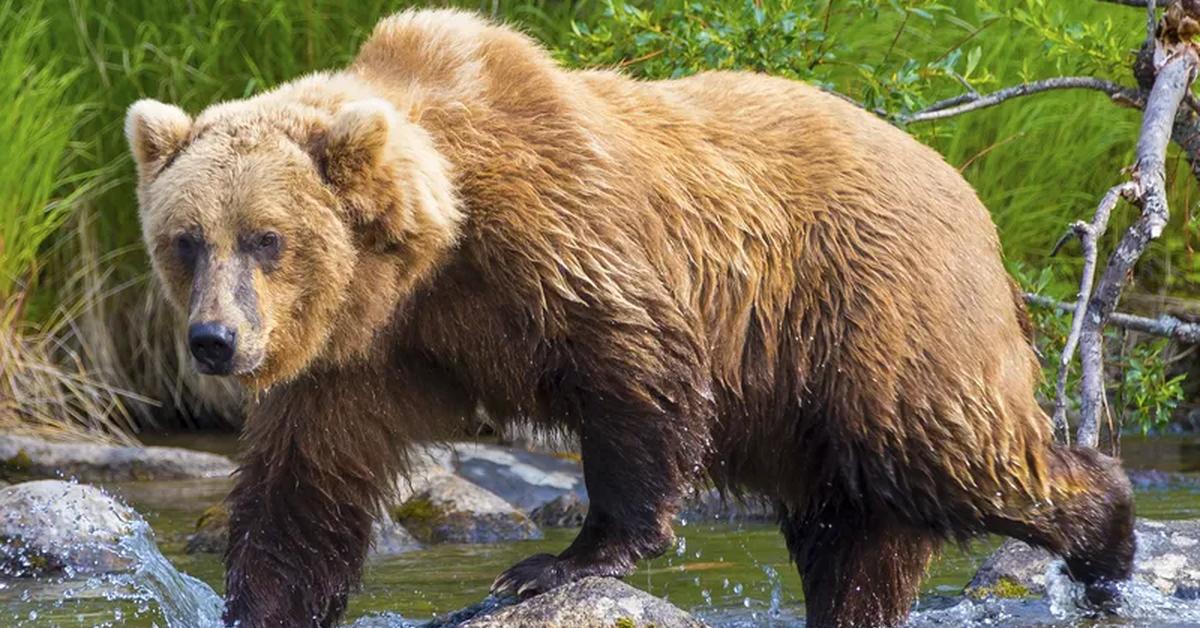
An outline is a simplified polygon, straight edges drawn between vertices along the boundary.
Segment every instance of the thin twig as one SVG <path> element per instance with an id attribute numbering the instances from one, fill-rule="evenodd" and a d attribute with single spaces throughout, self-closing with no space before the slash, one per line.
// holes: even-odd
<path id="1" fill-rule="evenodd" d="M 809 70 L 813 70 L 823 59 L 825 52 L 824 47 L 829 38 L 825 38 L 819 43 L 816 51 L 808 67 Z M 829 0 L 826 7 L 822 32 L 828 34 L 833 7 L 837 0 Z"/>
<path id="2" fill-rule="evenodd" d="M 905 29 L 908 21 L 911 16 L 911 12 L 905 10 L 905 15 L 880 64 L 881 67 L 885 66 Z"/>
<path id="3" fill-rule="evenodd" d="M 960 166 L 957 169 L 959 173 L 963 173 L 974 163 L 978 160 L 983 158 L 991 152 L 1009 143 L 1025 136 L 1025 132 L 1018 132 L 998 142 L 992 144 L 976 153 Z"/>
<path id="4" fill-rule="evenodd" d="M 1200 346 L 1200 323 L 1186 321 L 1175 316 L 1165 314 L 1152 318 L 1114 311 L 1109 318 L 1107 325 L 1158 337 L 1171 339 L 1179 343 Z M 1042 295 L 1028 293 L 1023 296 L 1028 304 L 1054 309 L 1063 313 L 1070 313 L 1074 311 L 1075 304 L 1058 300 Z"/>
<path id="5" fill-rule="evenodd" d="M 1079 237 L 1083 251 L 1084 263 L 1079 290 L 1073 310 L 1072 325 L 1060 357 L 1053 417 L 1053 425 L 1062 435 L 1065 443 L 1069 443 L 1069 429 L 1066 416 L 1068 399 L 1067 386 L 1070 369 L 1083 327 L 1084 316 L 1092 291 L 1098 255 L 1097 241 L 1106 231 L 1111 212 L 1121 198 L 1132 199 L 1138 187 L 1130 181 L 1110 188 L 1101 200 L 1090 223 L 1076 222 L 1055 248 L 1055 254 L 1070 236 Z"/>
<path id="6" fill-rule="evenodd" d="M 1112 82 L 1092 77 L 1058 77 L 1012 86 L 986 95 L 966 94 L 937 102 L 922 111 L 899 117 L 899 121 L 906 124 L 947 118 L 994 106 L 1010 99 L 1054 90 L 1071 89 L 1086 89 L 1098 91 L 1108 94 L 1112 99 L 1139 104 L 1141 100 L 1138 91 Z"/>
<path id="7" fill-rule="evenodd" d="M 1099 0 L 1099 1 L 1108 3 L 1134 7 L 1147 7 L 1148 1 L 1146 0 Z"/>

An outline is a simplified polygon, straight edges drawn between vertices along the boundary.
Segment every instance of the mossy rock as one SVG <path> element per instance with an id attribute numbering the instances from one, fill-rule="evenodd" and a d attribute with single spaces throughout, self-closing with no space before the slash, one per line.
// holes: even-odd
<path id="1" fill-rule="evenodd" d="M 402 504 L 392 509 L 391 515 L 394 521 L 401 525 L 420 541 L 426 543 L 433 543 L 435 525 L 446 515 L 432 503 L 428 496 L 422 493 L 414 496 Z"/>
<path id="2" fill-rule="evenodd" d="M 197 520 L 194 532 L 188 537 L 184 552 L 189 554 L 200 553 L 223 553 L 228 545 L 229 533 L 229 513 L 224 504 L 216 504 L 206 509 Z"/>
<path id="3" fill-rule="evenodd" d="M 0 461 L 0 477 L 9 482 L 19 482 L 33 479 L 36 475 L 32 472 L 33 468 L 33 462 L 30 456 L 26 450 L 20 449 L 13 455 Z"/>
<path id="4" fill-rule="evenodd" d="M 45 551 L 38 546 L 29 544 L 22 537 L 0 536 L 0 575 L 13 578 L 42 577 L 56 575 L 62 572 L 64 565 L 61 558 Z"/>
<path id="5" fill-rule="evenodd" d="M 1009 599 L 1020 599 L 1034 596 L 1033 592 L 1026 586 L 1010 578 L 1001 576 L 995 583 L 988 586 L 981 586 L 970 589 L 967 593 L 971 598 L 978 600 L 986 598 Z"/>
<path id="6" fill-rule="evenodd" d="M 495 495 L 459 477 L 448 475 L 432 478 L 418 491 L 401 504 L 389 511 L 393 518 L 421 542 L 428 544 L 453 543 L 495 543 L 541 538 L 541 531 L 526 515 Z"/>

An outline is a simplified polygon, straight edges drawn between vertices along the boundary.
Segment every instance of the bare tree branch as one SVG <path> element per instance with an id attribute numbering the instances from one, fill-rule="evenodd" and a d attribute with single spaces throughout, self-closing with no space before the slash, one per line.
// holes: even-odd
<path id="1" fill-rule="evenodd" d="M 1092 291 L 1098 255 L 1097 241 L 1105 234 L 1112 210 L 1121 198 L 1134 199 L 1138 188 L 1131 181 L 1113 187 L 1104 196 L 1098 206 L 1091 223 L 1075 222 L 1051 254 L 1056 254 L 1066 240 L 1073 236 L 1080 238 L 1084 257 L 1084 264 L 1080 285 L 1073 311 L 1072 324 L 1061 355 L 1057 377 L 1053 424 L 1065 443 L 1069 444 L 1070 438 L 1067 416 L 1068 395 L 1067 386 L 1071 364 L 1082 332 L 1084 317 Z"/>
<path id="2" fill-rule="evenodd" d="M 1200 344 L 1200 323 L 1188 322 L 1174 316 L 1164 314 L 1156 318 L 1143 317 L 1115 311 L 1108 320 L 1108 325 L 1159 337 L 1166 338 L 1185 344 Z M 1075 304 L 1064 302 L 1038 294 L 1027 293 L 1024 296 L 1027 303 L 1041 307 L 1051 308 L 1063 313 L 1074 313 Z"/>
<path id="3" fill-rule="evenodd" d="M 1105 401 L 1103 374 L 1103 328 L 1115 309 L 1127 278 L 1149 242 L 1160 235 L 1169 215 L 1165 186 L 1166 151 L 1180 105 L 1187 93 L 1200 61 L 1194 48 L 1186 42 L 1173 42 L 1164 47 L 1172 55 L 1160 69 L 1147 100 L 1136 153 L 1137 157 L 1131 181 L 1137 188 L 1137 202 L 1142 208 L 1142 214 L 1126 232 L 1109 258 L 1106 268 L 1090 299 L 1083 321 L 1079 344 L 1082 368 L 1081 418 L 1076 441 L 1082 446 L 1095 447 L 1098 441 L 1100 417 Z"/>
<path id="4" fill-rule="evenodd" d="M 904 124 L 943 119 L 994 106 L 1010 99 L 1054 90 L 1071 89 L 1089 89 L 1108 94 L 1114 100 L 1134 106 L 1141 107 L 1142 98 L 1138 90 L 1125 87 L 1113 82 L 1091 77 L 1058 77 L 1017 85 L 984 95 L 974 94 L 964 94 L 934 103 L 922 111 L 899 117 L 898 121 Z"/>

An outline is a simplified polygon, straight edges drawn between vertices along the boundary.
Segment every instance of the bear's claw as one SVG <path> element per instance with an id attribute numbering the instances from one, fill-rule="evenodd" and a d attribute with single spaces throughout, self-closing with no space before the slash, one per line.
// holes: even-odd
<path id="1" fill-rule="evenodd" d="M 523 560 L 499 575 L 492 584 L 491 591 L 496 597 L 514 596 L 523 599 L 548 591 L 576 579 L 574 572 L 567 563 L 550 554 L 537 554 Z"/>

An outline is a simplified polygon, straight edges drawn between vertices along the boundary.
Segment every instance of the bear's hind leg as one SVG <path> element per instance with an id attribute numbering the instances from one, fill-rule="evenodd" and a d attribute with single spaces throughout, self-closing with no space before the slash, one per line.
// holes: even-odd
<path id="1" fill-rule="evenodd" d="M 1033 513 L 1020 518 L 997 516 L 987 522 L 988 531 L 1012 537 L 1049 550 L 1063 557 L 1072 578 L 1086 586 L 1089 601 L 1100 606 L 1110 606 L 1117 601 L 1116 584 L 1131 576 L 1135 549 L 1133 495 L 1129 482 L 1117 461 L 1094 450 L 1053 445 L 1048 456 L 1051 490 L 1050 502 L 1035 509 Z"/>
<path id="2" fill-rule="evenodd" d="M 810 628 L 896 626 L 904 623 L 916 598 L 928 565 L 941 544 L 941 539 L 927 531 L 904 524 L 893 516 L 885 513 L 866 515 L 858 512 L 828 508 L 816 517 L 797 517 L 781 512 L 781 525 L 790 553 L 802 576 L 806 603 L 807 624 Z"/>

